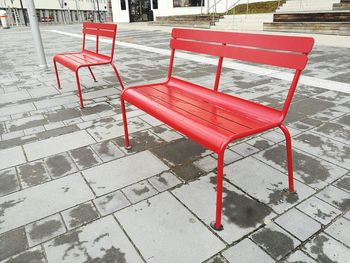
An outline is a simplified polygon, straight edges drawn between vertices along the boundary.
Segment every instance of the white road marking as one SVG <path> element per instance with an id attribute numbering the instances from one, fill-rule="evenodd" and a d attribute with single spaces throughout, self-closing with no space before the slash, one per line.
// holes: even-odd
<path id="1" fill-rule="evenodd" d="M 267 75 L 273 78 L 284 80 L 291 81 L 294 75 L 291 73 L 255 66 L 245 64 L 226 60 L 223 64 L 223 68 L 227 68 L 265 76 Z M 346 83 L 313 77 L 305 76 L 301 76 L 299 83 L 302 84 L 319 88 L 341 92 L 350 94 L 350 83 Z M 131 43 L 116 41 L 116 45 L 129 48 L 132 48 L 149 52 L 157 53 L 163 55 L 170 55 L 170 50 L 152 47 Z M 176 51 L 176 57 L 197 62 L 202 63 L 213 65 L 217 65 L 217 59 L 187 53 Z M 60 34 L 78 38 L 82 38 L 82 35 L 73 33 L 66 32 L 58 30 L 49 30 L 52 32 Z M 111 40 L 107 39 L 101 39 L 101 41 L 107 43 L 111 43 Z M 95 41 L 95 38 L 91 37 L 87 37 L 87 39 Z"/>

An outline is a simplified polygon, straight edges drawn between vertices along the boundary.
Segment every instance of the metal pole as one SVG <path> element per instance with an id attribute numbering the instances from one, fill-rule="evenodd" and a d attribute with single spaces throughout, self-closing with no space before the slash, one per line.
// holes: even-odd
<path id="1" fill-rule="evenodd" d="M 22 0 L 20 0 L 20 3 L 23 16 L 24 20 L 25 26 L 27 26 L 27 21 L 25 12 L 23 6 Z"/>
<path id="2" fill-rule="evenodd" d="M 99 4 L 98 0 L 96 0 L 97 4 L 98 15 L 98 19 L 101 24 L 101 19 L 100 15 Z"/>
<path id="3" fill-rule="evenodd" d="M 43 67 L 47 68 L 47 64 L 44 51 L 41 35 L 37 18 L 35 6 L 33 0 L 25 0 L 27 8 L 30 25 L 33 37 L 35 48 L 36 50 L 38 63 L 39 67 Z"/>

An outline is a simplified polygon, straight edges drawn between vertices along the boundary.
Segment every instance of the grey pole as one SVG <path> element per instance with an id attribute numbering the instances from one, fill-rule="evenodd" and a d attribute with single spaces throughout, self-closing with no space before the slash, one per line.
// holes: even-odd
<path id="1" fill-rule="evenodd" d="M 34 42 L 35 47 L 37 55 L 38 63 L 39 67 L 43 67 L 47 68 L 47 64 L 44 51 L 41 35 L 37 18 L 35 6 L 33 0 L 25 0 L 27 8 L 29 20 Z"/>

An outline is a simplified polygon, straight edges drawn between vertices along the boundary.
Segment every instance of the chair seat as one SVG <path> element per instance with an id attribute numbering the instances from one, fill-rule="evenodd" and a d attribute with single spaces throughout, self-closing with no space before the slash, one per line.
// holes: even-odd
<path id="1" fill-rule="evenodd" d="M 71 53 L 66 53 L 58 54 L 54 56 L 54 60 L 58 63 L 59 63 L 67 67 L 73 71 L 75 71 L 81 67 L 88 66 L 94 66 L 98 65 L 107 64 L 111 62 L 111 61 L 110 57 L 109 57 L 99 54 L 86 50 L 85 50 L 81 52 Z"/>
<path id="2" fill-rule="evenodd" d="M 201 86 L 197 85 L 175 78 L 170 78 L 168 82 L 126 88 L 122 93 L 121 98 L 141 109 L 211 150 L 218 153 L 231 141 L 278 126 L 281 122 L 281 111 L 233 96 L 217 92 Z"/>

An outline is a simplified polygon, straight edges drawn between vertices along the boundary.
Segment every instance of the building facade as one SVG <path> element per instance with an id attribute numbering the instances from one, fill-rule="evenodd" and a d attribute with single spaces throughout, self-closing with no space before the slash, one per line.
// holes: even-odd
<path id="1" fill-rule="evenodd" d="M 113 22 L 141 22 L 155 20 L 160 16 L 186 15 L 212 13 L 212 12 L 223 13 L 238 3 L 242 3 L 262 1 L 268 1 L 266 0 L 243 0 L 239 1 L 235 0 L 112 0 Z"/>
<path id="2" fill-rule="evenodd" d="M 38 21 L 44 23 L 70 23 L 94 20 L 95 21 L 112 21 L 111 6 L 111 0 L 34 0 L 37 13 Z M 11 24 L 23 24 L 27 21 L 26 0 L 0 0 L 0 9 L 4 9 L 7 11 L 9 18 Z"/>

